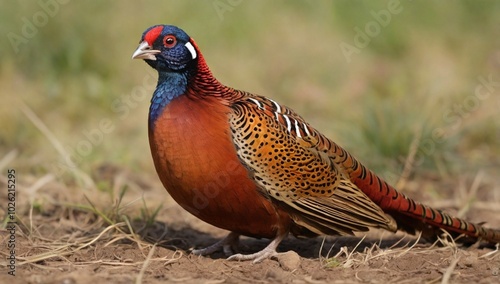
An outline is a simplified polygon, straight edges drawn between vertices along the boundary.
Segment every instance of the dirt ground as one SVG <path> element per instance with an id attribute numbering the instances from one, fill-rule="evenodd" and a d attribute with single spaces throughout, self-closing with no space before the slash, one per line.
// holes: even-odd
<path id="1" fill-rule="evenodd" d="M 112 202 L 96 193 L 83 192 L 76 194 L 70 189 L 62 190 L 60 184 L 50 181 L 36 192 L 37 205 L 30 214 L 29 208 L 21 206 L 19 220 L 20 229 L 16 231 L 16 277 L 9 276 L 3 264 L 1 283 L 177 283 L 500 283 L 500 255 L 498 248 L 475 246 L 464 248 L 445 241 L 432 244 L 402 233 L 395 234 L 379 231 L 370 231 L 364 239 L 362 235 L 350 237 L 333 237 L 306 239 L 287 238 L 278 249 L 282 253 L 278 258 L 265 260 L 261 263 L 226 261 L 223 252 L 216 253 L 210 257 L 201 257 L 190 254 L 189 249 L 211 245 L 227 233 L 204 223 L 180 208 L 156 181 L 148 184 L 129 178 L 121 183 L 134 184 L 125 194 L 118 211 L 112 214 L 114 206 L 104 215 L 78 204 L 75 199 L 85 204 L 85 195 L 96 209 L 110 207 Z M 472 204 L 467 212 L 467 218 L 474 221 L 487 220 L 490 226 L 500 227 L 499 209 L 498 202 L 485 202 L 489 186 L 483 186 L 477 190 L 482 200 Z M 266 246 L 270 240 L 242 238 L 239 252 L 248 253 L 254 252 Z M 154 220 L 147 218 L 151 212 L 139 214 L 141 206 L 134 208 L 136 198 L 143 198 L 152 212 L 161 203 L 162 207 Z M 10 236 L 6 230 L 0 230 L 2 261 L 6 258 L 5 243 Z M 452 212 L 456 212 L 454 199 L 441 204 Z M 425 199 L 429 197 L 410 190 L 411 195 Z M 21 198 L 26 191 L 21 187 L 19 191 Z M 116 220 L 107 223 L 106 218 Z M 453 188 L 452 184 L 442 188 Z"/>

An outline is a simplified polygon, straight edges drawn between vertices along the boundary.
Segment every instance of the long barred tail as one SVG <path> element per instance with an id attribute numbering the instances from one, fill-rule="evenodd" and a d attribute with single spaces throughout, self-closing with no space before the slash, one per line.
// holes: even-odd
<path id="1" fill-rule="evenodd" d="M 453 217 L 446 213 L 422 204 L 411 199 L 399 192 L 393 187 L 362 165 L 346 151 L 337 145 L 331 145 L 335 148 L 341 163 L 345 168 L 353 182 L 368 196 L 386 212 L 395 218 L 398 224 L 398 228 L 406 231 L 410 233 L 414 233 L 421 230 L 426 238 L 436 238 L 440 233 L 440 229 L 447 231 L 451 236 L 456 237 L 462 234 L 468 237 L 458 240 L 465 243 L 480 239 L 492 243 L 500 243 L 500 230 L 487 228 L 483 227 L 482 224 L 474 224 L 459 218 Z"/>

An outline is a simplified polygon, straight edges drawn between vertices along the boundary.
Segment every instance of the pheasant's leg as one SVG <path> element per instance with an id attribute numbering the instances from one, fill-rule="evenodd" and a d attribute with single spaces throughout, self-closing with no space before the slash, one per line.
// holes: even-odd
<path id="1" fill-rule="evenodd" d="M 223 239 L 208 247 L 201 249 L 193 250 L 192 253 L 196 255 L 209 255 L 213 253 L 222 249 L 225 255 L 228 256 L 232 254 L 232 251 L 238 243 L 239 239 L 239 234 L 237 234 L 233 232 L 231 232 Z"/>
<path id="2" fill-rule="evenodd" d="M 270 244 L 262 250 L 256 253 L 246 255 L 240 254 L 236 254 L 229 257 L 228 260 L 236 260 L 240 261 L 245 260 L 253 260 L 253 263 L 258 263 L 264 260 L 265 259 L 278 255 L 276 251 L 277 248 L 280 243 L 285 237 L 289 233 L 281 233 L 283 234 L 279 234 L 276 238 L 272 240 Z"/>

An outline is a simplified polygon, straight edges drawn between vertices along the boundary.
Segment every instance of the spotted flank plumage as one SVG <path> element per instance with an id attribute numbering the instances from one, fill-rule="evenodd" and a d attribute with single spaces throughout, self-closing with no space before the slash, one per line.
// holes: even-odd
<path id="1" fill-rule="evenodd" d="M 364 223 L 366 227 L 379 227 L 394 231 L 399 228 L 411 233 L 422 231 L 425 237 L 434 238 L 438 235 L 441 228 L 450 228 L 450 234 L 456 237 L 461 234 L 488 240 L 500 240 L 500 232 L 482 227 L 419 203 L 399 192 L 361 164 L 345 150 L 310 126 L 303 118 L 290 109 L 268 98 L 247 94 L 243 99 L 235 101 L 232 107 L 233 111 L 230 116 L 231 131 L 239 159 L 249 170 L 252 177 L 266 195 L 276 203 L 290 211 L 294 211 L 293 220 L 316 233 L 331 234 L 343 234 L 357 230 L 342 230 L 348 227 L 341 225 L 343 220 L 349 220 L 351 225 L 362 219 L 370 222 Z M 339 201 L 339 194 L 350 197 L 351 202 L 348 207 L 352 214 L 350 219 L 325 209 L 329 207 L 341 208 L 343 203 Z M 323 212 L 331 212 L 327 219 L 331 222 L 326 222 L 321 218 L 312 218 L 317 211 L 311 204 L 320 204 L 316 202 L 311 202 L 311 198 L 322 201 Z M 376 210 L 366 211 L 360 210 L 369 206 Z M 408 217 L 417 218 L 418 222 L 407 221 Z M 354 212 L 364 212 L 362 218 Z M 392 216 L 399 221 L 397 226 Z M 362 226 L 358 224 L 357 231 L 361 230 Z M 346 188 L 355 189 L 346 192 Z"/>

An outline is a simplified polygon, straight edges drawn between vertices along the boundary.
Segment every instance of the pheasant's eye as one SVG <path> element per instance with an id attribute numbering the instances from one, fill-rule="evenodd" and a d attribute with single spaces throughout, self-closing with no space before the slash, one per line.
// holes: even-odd
<path id="1" fill-rule="evenodd" d="M 175 36 L 171 35 L 164 36 L 163 43 L 166 48 L 171 48 L 175 46 L 177 41 Z"/>

